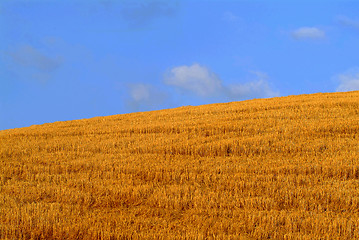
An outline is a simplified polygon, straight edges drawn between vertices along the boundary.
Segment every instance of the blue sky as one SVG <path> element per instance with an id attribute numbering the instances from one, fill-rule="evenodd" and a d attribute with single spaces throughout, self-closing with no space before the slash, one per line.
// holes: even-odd
<path id="1" fill-rule="evenodd" d="M 81 1 L 57 0 L 1 0 L 0 5 L 0 130 L 53 122 L 177 107 L 187 105 L 196 105 L 311 93 L 359 90 L 359 1 L 287 1 L 269 0 L 265 1 L 165 0 L 97 0 Z"/>

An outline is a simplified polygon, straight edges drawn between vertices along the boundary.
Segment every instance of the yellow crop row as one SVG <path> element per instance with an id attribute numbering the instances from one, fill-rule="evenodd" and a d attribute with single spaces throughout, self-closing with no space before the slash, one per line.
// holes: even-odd
<path id="1" fill-rule="evenodd" d="M 269 239 L 359 239 L 359 91 L 343 93 L 317 94 L 188 107 L 149 112 L 118 115 L 32 126 L 27 128 L 0 131 L 0 239 Z"/>

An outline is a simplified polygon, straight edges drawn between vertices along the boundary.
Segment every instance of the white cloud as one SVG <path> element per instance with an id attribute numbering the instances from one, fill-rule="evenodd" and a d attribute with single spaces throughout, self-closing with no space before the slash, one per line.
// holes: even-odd
<path id="1" fill-rule="evenodd" d="M 229 97 L 237 99 L 241 98 L 266 97 L 268 98 L 272 97 L 276 97 L 279 96 L 279 92 L 277 91 L 272 90 L 267 80 L 268 76 L 264 73 L 255 71 L 251 71 L 252 74 L 256 75 L 256 79 L 249 82 L 247 82 L 243 84 L 236 84 L 230 85 L 227 89 L 227 90 Z"/>
<path id="2" fill-rule="evenodd" d="M 340 83 L 336 90 L 336 91 L 340 92 L 353 91 L 359 90 L 359 68 L 355 68 L 355 69 L 350 70 L 345 73 L 338 75 L 337 78 L 338 79 Z"/>
<path id="3" fill-rule="evenodd" d="M 133 100 L 137 102 L 142 101 L 146 101 L 150 100 L 150 89 L 149 85 L 141 84 L 134 84 L 130 86 L 130 94 Z"/>
<path id="4" fill-rule="evenodd" d="M 359 30 L 359 20 L 354 20 L 349 18 L 345 16 L 338 16 L 337 19 L 339 23 L 345 26 L 351 27 L 355 28 Z"/>
<path id="5" fill-rule="evenodd" d="M 143 108 L 153 107 L 161 104 L 166 100 L 167 96 L 165 93 L 160 91 L 161 90 L 156 89 L 151 85 L 149 84 L 138 83 L 134 84 L 128 84 L 130 99 L 128 102 L 128 105 L 130 108 L 138 110 L 138 109 Z"/>
<path id="6" fill-rule="evenodd" d="M 170 85 L 182 90 L 189 91 L 197 95 L 204 97 L 214 96 L 221 92 L 223 87 L 220 78 L 216 74 L 212 72 L 207 68 L 198 64 L 194 64 L 190 66 L 180 66 L 172 68 L 169 73 L 167 73 L 164 79 L 165 84 Z"/>
<path id="7" fill-rule="evenodd" d="M 219 76 L 207 68 L 198 64 L 194 64 L 190 66 L 181 66 L 173 68 L 165 77 L 164 82 L 168 85 L 173 86 L 183 91 L 187 91 L 195 94 L 201 97 L 215 97 L 213 96 L 223 97 L 227 99 L 237 99 L 235 100 L 246 99 L 256 97 L 272 97 L 279 96 L 279 92 L 272 90 L 267 80 L 268 77 L 265 73 L 252 71 L 251 73 L 255 75 L 254 79 L 245 83 L 238 83 L 226 86 L 219 77 Z"/>
<path id="8" fill-rule="evenodd" d="M 322 30 L 318 28 L 312 27 L 302 27 L 295 30 L 291 32 L 292 37 L 299 40 L 300 39 L 320 39 L 325 37 L 325 31 Z"/>

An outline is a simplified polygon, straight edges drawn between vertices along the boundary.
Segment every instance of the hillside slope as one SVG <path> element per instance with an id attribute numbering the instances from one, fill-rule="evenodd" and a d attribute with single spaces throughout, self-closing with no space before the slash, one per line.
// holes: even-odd
<path id="1" fill-rule="evenodd" d="M 305 95 L 188 107 L 157 111 L 119 115 L 33 126 L 25 128 L 0 131 L 0 239 L 18 239 L 171 239 L 175 238 L 204 239 L 208 238 L 261 239 L 265 238 L 284 239 L 359 239 L 359 91 L 353 92 Z"/>

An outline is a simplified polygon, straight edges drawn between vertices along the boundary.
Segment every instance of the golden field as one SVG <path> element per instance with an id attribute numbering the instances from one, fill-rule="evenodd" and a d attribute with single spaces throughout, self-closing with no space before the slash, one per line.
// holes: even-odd
<path id="1" fill-rule="evenodd" d="M 0 239 L 359 239 L 359 91 L 354 92 L 305 95 L 188 107 L 149 112 L 127 114 L 72 121 L 58 122 L 18 129 L 0 131 Z"/>

